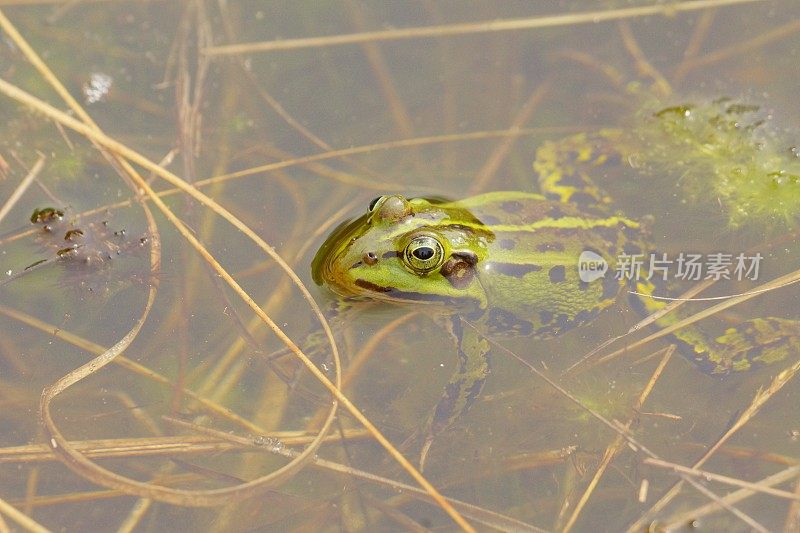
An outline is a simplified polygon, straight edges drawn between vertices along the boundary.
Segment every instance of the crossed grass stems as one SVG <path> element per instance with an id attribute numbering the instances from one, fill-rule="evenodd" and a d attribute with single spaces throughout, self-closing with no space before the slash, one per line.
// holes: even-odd
<path id="1" fill-rule="evenodd" d="M 332 334 L 316 304 L 288 265 L 264 240 L 198 189 L 218 186 L 226 181 L 300 165 L 343 183 L 383 191 L 396 189 L 390 184 L 332 170 L 320 162 L 339 158 L 365 173 L 370 170 L 350 158 L 356 154 L 434 144 L 496 138 L 501 140 L 471 185 L 471 193 L 486 189 L 518 137 L 542 131 L 523 128 L 550 89 L 548 81 L 537 87 L 508 130 L 419 138 L 339 150 L 334 150 L 288 114 L 272 96 L 259 88 L 263 100 L 289 124 L 324 151 L 308 157 L 283 156 L 280 162 L 188 183 L 101 132 L 1 11 L 0 26 L 81 121 L 80 122 L 0 79 L 0 92 L 65 127 L 80 133 L 95 145 L 134 193 L 132 199 L 92 211 L 136 205 L 143 209 L 152 241 L 150 259 L 151 280 L 146 304 L 133 328 L 109 349 L 8 307 L 0 307 L 0 313 L 48 333 L 95 355 L 91 361 L 61 378 L 44 392 L 39 409 L 48 444 L 0 449 L 0 461 L 31 464 L 59 460 L 85 478 L 112 490 L 52 497 L 31 497 L 14 505 L 0 499 L 0 531 L 8 530 L 3 514 L 30 532 L 46 530 L 28 516 L 35 505 L 139 495 L 139 503 L 121 529 L 130 530 L 140 521 L 155 499 L 179 505 L 209 506 L 247 499 L 276 487 L 308 466 L 340 473 L 405 492 L 384 502 L 370 499 L 370 504 L 398 523 L 413 529 L 421 527 L 397 509 L 411 497 L 430 501 L 444 509 L 462 529 L 472 530 L 469 520 L 501 530 L 539 530 L 507 516 L 442 496 L 378 431 L 341 392 L 384 338 L 410 318 L 410 314 L 387 325 L 358 353 L 344 378 Z M 327 387 L 336 401 L 321 409 L 306 432 L 268 432 L 260 425 L 240 416 L 218 403 L 244 370 L 239 356 L 246 340 L 238 340 L 218 362 L 196 392 L 121 355 L 146 321 L 158 289 L 161 239 L 148 204 L 154 204 L 205 261 L 259 317 L 249 324 L 242 323 L 243 337 L 264 322 L 319 381 Z M 794 459 L 776 456 L 771 459 L 792 466 L 755 484 L 700 470 L 704 463 L 800 371 L 800 360 L 782 371 L 751 402 L 726 431 L 691 468 L 661 460 L 629 432 L 636 416 L 625 422 L 605 419 L 531 364 L 503 347 L 497 346 L 616 434 L 579 499 L 559 514 L 556 528 L 571 530 L 613 459 L 627 446 L 644 456 L 644 464 L 672 470 L 680 480 L 630 527 L 631 532 L 641 529 L 677 495 L 687 483 L 711 499 L 709 504 L 666 520 L 666 528 L 725 508 L 758 532 L 767 530 L 734 505 L 757 492 L 791 500 L 790 518 L 798 513 L 800 493 L 771 488 L 797 477 L 800 468 Z M 158 425 L 139 410 L 137 414 L 157 437 L 95 441 L 68 441 L 50 416 L 50 402 L 62 391 L 112 362 L 155 382 L 173 388 L 176 396 L 193 400 L 201 408 L 241 428 L 248 436 L 236 436 L 165 416 L 163 422 L 195 434 L 178 437 L 159 436 Z M 288 283 L 276 289 L 267 304 L 257 305 L 162 200 L 164 196 L 181 193 L 190 195 L 245 234 L 286 272 L 288 278 L 303 294 L 329 338 L 336 377 L 332 383 L 263 311 L 285 298 Z M 266 476 L 226 488 L 207 491 L 188 491 L 169 487 L 203 477 L 207 472 L 180 474 L 166 466 L 148 483 L 125 478 L 101 467 L 92 460 L 103 457 L 178 456 L 257 448 L 285 456 L 288 464 Z M 447 35 L 520 29 L 488 23 L 467 28 L 420 30 L 407 36 L 392 36 L 396 30 L 305 40 L 299 46 L 322 46 L 360 42 L 380 80 L 399 130 L 413 132 L 402 104 L 391 87 L 377 42 L 389 39 Z M 317 458 L 314 454 L 324 442 L 339 442 L 367 438 L 377 439 L 422 489 Z M 702 57 L 697 55 L 715 17 L 713 8 L 749 0 L 678 3 L 693 9 L 703 9 L 684 62 L 676 70 L 673 79 L 679 79 L 690 70 L 763 45 L 800 30 L 796 22 Z M 617 20 L 621 37 L 640 74 L 652 80 L 654 90 L 665 96 L 671 89 L 666 77 L 651 65 L 639 47 L 625 19 L 664 11 L 662 7 L 645 8 L 610 11 L 607 20 Z M 716 305 L 628 346 L 629 350 L 758 295 L 800 281 L 799 270 Z M 208 35 L 198 31 L 198 48 L 208 51 L 198 62 L 196 86 L 202 86 L 210 57 L 220 54 L 238 54 L 276 47 L 268 42 L 240 49 L 208 48 Z M 673 354 L 673 347 L 653 353 L 662 360 L 630 409 L 638 414 Z M 181 135 L 190 137 L 197 122 L 201 94 L 181 100 Z M 43 163 L 41 157 L 0 210 L 0 220 L 36 179 Z M 555 450 L 524 458 L 522 469 L 566 460 L 575 450 Z M 330 431 L 340 402 L 365 429 Z M 618 88 L 624 78 L 610 66 L 600 66 L 578 53 L 565 53 L 566 58 L 598 68 Z M 175 187 L 156 193 L 130 164 L 137 164 Z M 697 476 L 740 488 L 721 499 L 697 480 Z M 206 17 L 202 2 L 187 2 L 184 21 Z M 557 17 L 560 24 L 577 24 L 598 18 L 596 13 Z M 311 243 L 341 216 L 337 212 L 294 256 L 301 257 Z M 178 82 L 189 83 L 188 64 L 178 60 Z M 555 24 L 552 18 L 528 19 L 527 29 Z M 117 401 L 135 408 L 133 401 L 120 391 Z M 633 327 L 631 333 L 652 322 L 652 316 Z M 708 287 L 706 283 L 683 296 L 691 297 Z M 604 357 L 603 361 L 623 352 L 619 350 Z M 30 230 L 6 240 L 24 237 Z M 201 227 L 208 227 L 210 215 Z"/>

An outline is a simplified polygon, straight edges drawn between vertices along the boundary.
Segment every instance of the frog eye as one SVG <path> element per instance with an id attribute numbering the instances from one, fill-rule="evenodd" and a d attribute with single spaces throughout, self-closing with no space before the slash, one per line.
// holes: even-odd
<path id="1" fill-rule="evenodd" d="M 376 206 L 379 201 L 384 197 L 380 196 L 375 198 L 369 203 L 368 210 L 370 212 L 372 212 Z"/>
<path id="2" fill-rule="evenodd" d="M 423 274 L 429 273 L 439 267 L 443 263 L 444 255 L 444 250 L 442 245 L 439 240 L 429 235 L 420 235 L 412 239 L 406 247 L 403 255 L 405 264 L 416 273 Z"/>

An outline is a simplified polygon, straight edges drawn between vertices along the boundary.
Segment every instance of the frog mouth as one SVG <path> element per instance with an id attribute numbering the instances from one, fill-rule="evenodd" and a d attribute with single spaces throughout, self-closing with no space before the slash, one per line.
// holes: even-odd
<path id="1" fill-rule="evenodd" d="M 374 294 L 370 299 L 379 299 L 382 301 L 400 304 L 410 305 L 414 304 L 454 306 L 463 303 L 464 298 L 456 298 L 451 296 L 427 293 L 404 291 L 393 287 L 378 285 L 363 279 L 356 279 L 353 284 Z"/>
<path id="2" fill-rule="evenodd" d="M 356 279 L 354 283 L 357 286 L 372 292 L 383 293 L 389 293 L 395 291 L 395 289 L 391 287 L 386 287 L 378 285 L 363 279 Z"/>

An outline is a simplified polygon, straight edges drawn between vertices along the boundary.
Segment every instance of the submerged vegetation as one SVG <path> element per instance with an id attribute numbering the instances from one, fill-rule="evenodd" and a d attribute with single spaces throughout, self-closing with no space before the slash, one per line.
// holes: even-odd
<path id="1" fill-rule="evenodd" d="M 704 206 L 717 202 L 722 204 L 732 228 L 748 227 L 794 229 L 800 226 L 800 151 L 797 130 L 788 133 L 778 130 L 770 114 L 761 110 L 760 105 L 739 101 L 727 97 L 705 102 L 688 103 L 657 109 L 650 103 L 638 114 L 631 130 L 632 157 L 647 170 L 674 176 L 690 200 Z M 794 142 L 786 140 L 787 135 L 794 135 Z"/>

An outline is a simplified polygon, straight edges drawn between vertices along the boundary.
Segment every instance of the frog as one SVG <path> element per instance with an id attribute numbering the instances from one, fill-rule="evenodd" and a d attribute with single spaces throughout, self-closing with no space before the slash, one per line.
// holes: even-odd
<path id="1" fill-rule="evenodd" d="M 633 256 L 651 251 L 646 224 L 611 209 L 612 199 L 591 177 L 603 165 L 621 163 L 620 130 L 604 130 L 592 134 L 582 133 L 555 141 L 545 141 L 537 150 L 533 165 L 540 191 L 494 191 L 457 200 L 388 194 L 375 198 L 361 217 L 342 223 L 323 243 L 312 262 L 312 279 L 352 305 L 365 300 L 410 306 L 430 313 L 452 338 L 459 363 L 424 425 L 421 466 L 435 438 L 462 417 L 479 397 L 490 371 L 491 340 L 507 336 L 551 339 L 586 325 L 619 300 L 621 293 L 630 293 L 635 307 L 649 315 L 666 305 L 651 297 L 658 288 L 649 279 L 613 275 L 620 256 Z M 745 370 L 800 353 L 800 321 L 771 317 L 745 321 L 713 339 L 695 326 L 687 326 L 672 334 L 681 351 L 704 371 L 715 375 Z M 581 274 L 579 261 L 587 255 L 606 270 L 591 278 Z M 673 312 L 655 322 L 664 326 L 678 319 Z"/>

